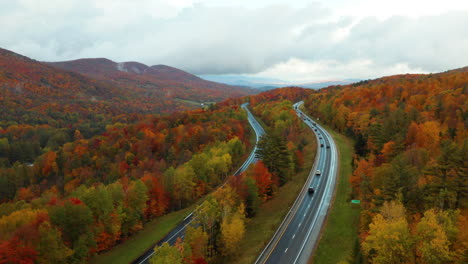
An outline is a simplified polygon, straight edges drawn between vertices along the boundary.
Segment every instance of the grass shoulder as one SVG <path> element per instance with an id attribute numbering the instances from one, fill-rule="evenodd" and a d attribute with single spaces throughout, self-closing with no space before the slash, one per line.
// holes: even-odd
<path id="1" fill-rule="evenodd" d="M 325 126 L 333 137 L 338 148 L 339 156 L 339 171 L 336 192 L 329 215 L 325 224 L 324 230 L 316 251 L 314 255 L 309 262 L 312 263 L 328 264 L 345 263 L 351 258 L 357 237 L 360 210 L 358 206 L 350 204 L 349 195 L 351 191 L 351 187 L 349 181 L 352 171 L 351 160 L 354 152 L 353 148 L 353 144 L 351 140 L 343 135 L 336 132 Z"/>
<path id="2" fill-rule="evenodd" d="M 236 255 L 222 259 L 222 263 L 253 263 L 269 241 L 281 223 L 300 192 L 308 176 L 314 161 L 317 147 L 313 133 L 308 133 L 307 138 L 308 143 L 305 148 L 304 159 L 305 161 L 304 166 L 299 173 L 283 186 L 279 188 L 278 192 L 272 199 L 261 205 L 255 217 L 248 219 L 246 226 L 246 234 Z"/>

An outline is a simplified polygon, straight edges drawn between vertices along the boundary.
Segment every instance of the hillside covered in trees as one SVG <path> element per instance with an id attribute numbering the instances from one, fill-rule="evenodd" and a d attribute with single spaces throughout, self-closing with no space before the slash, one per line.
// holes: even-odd
<path id="1" fill-rule="evenodd" d="M 468 67 L 443 73 L 424 75 L 399 75 L 372 80 L 341 87 L 330 87 L 310 95 L 304 102 L 309 113 L 324 123 L 355 140 L 354 172 L 350 180 L 353 190 L 349 198 L 360 200 L 362 207 L 359 232 L 360 253 L 356 253 L 356 264 L 361 261 L 373 263 L 465 263 L 468 244 L 467 234 L 468 197 Z"/>
<path id="2" fill-rule="evenodd" d="M 76 133 L 87 139 L 95 135 L 103 133 L 108 125 L 120 124 L 132 124 L 145 118 L 150 114 L 167 114 L 177 111 L 200 108 L 200 104 L 188 103 L 180 99 L 185 99 L 215 102 L 231 97 L 251 94 L 249 90 L 203 81 L 198 81 L 197 77 L 170 67 L 147 67 L 150 74 L 144 76 L 130 73 L 125 68 L 108 70 L 107 61 L 114 67 L 118 64 L 105 60 L 92 60 L 84 66 L 90 72 L 97 72 L 92 76 L 85 76 L 79 73 L 59 69 L 0 48 L 0 103 L 2 107 L 0 114 L 0 140 L 4 146 L 0 158 L 0 166 L 12 166 L 15 162 L 32 163 L 36 157 L 50 150 L 55 151 L 65 143 L 73 141 Z M 132 63 L 124 63 L 128 69 L 135 69 Z"/>

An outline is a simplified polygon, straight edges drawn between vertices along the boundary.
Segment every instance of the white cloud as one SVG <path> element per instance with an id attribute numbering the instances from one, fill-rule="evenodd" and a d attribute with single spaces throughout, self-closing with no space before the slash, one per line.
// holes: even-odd
<path id="1" fill-rule="evenodd" d="M 321 60 L 312 62 L 294 58 L 292 58 L 285 62 L 279 63 L 259 73 L 254 75 L 258 77 L 267 76 L 275 76 L 275 77 L 286 81 L 297 82 L 304 82 L 329 81 L 346 79 L 351 78 L 365 79 L 374 78 L 376 76 L 401 74 L 410 73 L 428 73 L 420 68 L 412 68 L 405 63 L 399 63 L 391 65 L 379 65 L 369 59 L 355 60 L 345 63 L 333 60 Z"/>
<path id="2" fill-rule="evenodd" d="M 257 1 L 243 0 L 234 1 L 222 0 L 119 0 L 24 0 L 20 1 L 6 1 L 0 10 L 0 46 L 39 60 L 53 61 L 75 59 L 85 57 L 105 57 L 117 61 L 138 61 L 148 64 L 167 64 L 199 74 L 229 73 L 234 74 L 257 74 L 292 80 L 355 78 L 367 78 L 402 72 L 434 72 L 467 65 L 468 58 L 468 1 L 446 0 L 442 3 L 434 0 L 397 0 L 390 2 L 363 0 L 352 1 L 338 0 L 315 2 L 304 0 L 294 1 L 294 5 L 284 1 L 261 0 Z"/>

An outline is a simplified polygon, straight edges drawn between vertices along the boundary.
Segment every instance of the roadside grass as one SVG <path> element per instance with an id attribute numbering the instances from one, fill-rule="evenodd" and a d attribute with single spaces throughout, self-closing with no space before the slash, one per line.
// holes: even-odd
<path id="1" fill-rule="evenodd" d="M 145 224 L 144 229 L 133 235 L 126 241 L 116 246 L 109 251 L 98 255 L 90 259 L 91 264 L 109 263 L 116 264 L 127 264 L 129 263 L 141 255 L 154 244 L 161 239 L 191 212 L 195 208 L 198 203 L 196 203 L 191 206 L 178 211 L 172 212 L 157 218 Z"/>
<path id="2" fill-rule="evenodd" d="M 253 263 L 269 241 L 281 223 L 297 197 L 299 192 L 302 188 L 308 176 L 314 161 L 316 152 L 316 143 L 314 134 L 308 132 L 306 136 L 308 143 L 305 148 L 304 165 L 300 172 L 287 183 L 279 189 L 275 197 L 261 206 L 255 217 L 248 219 L 246 226 L 246 234 L 240 245 L 237 255 L 232 256 L 220 259 L 219 263 Z"/>
<path id="3" fill-rule="evenodd" d="M 330 264 L 345 263 L 349 260 L 353 253 L 353 249 L 356 243 L 359 220 L 359 205 L 352 205 L 349 200 L 349 195 L 351 191 L 349 180 L 352 170 L 351 162 L 354 151 L 352 145 L 352 141 L 348 138 L 336 132 L 325 126 L 326 130 L 330 132 L 334 139 L 338 148 L 340 163 L 338 182 L 334 200 L 317 249 L 314 255 L 308 263 Z"/>

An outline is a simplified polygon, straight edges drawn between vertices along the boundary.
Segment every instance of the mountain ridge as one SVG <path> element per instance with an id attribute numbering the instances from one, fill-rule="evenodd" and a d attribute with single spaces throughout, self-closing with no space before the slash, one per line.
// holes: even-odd
<path id="1" fill-rule="evenodd" d="M 123 62 L 117 62 L 104 58 L 87 58 L 75 60 L 56 62 L 45 62 L 46 64 L 54 67 L 72 72 L 79 73 L 92 78 L 104 81 L 130 89 L 137 90 L 145 94 L 151 94 L 157 92 L 162 93 L 164 97 L 175 98 L 199 102 L 214 101 L 221 101 L 228 98 L 242 96 L 255 93 L 252 90 L 205 80 L 187 72 L 167 65 L 155 65 L 149 66 L 142 63 L 133 61 Z"/>

